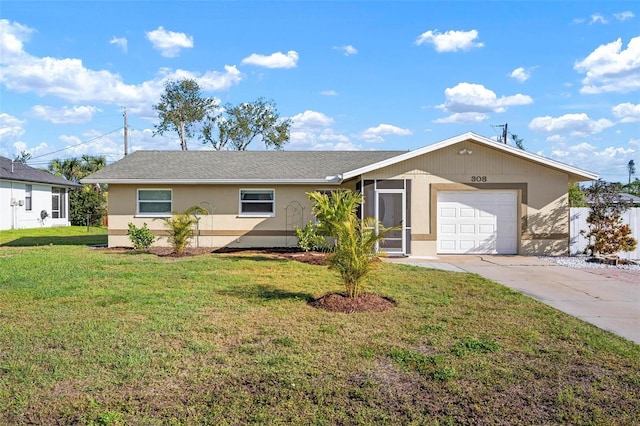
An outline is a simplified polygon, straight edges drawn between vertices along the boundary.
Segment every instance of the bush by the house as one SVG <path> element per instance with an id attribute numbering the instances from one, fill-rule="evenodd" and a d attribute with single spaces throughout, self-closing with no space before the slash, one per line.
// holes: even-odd
<path id="1" fill-rule="evenodd" d="M 304 228 L 295 227 L 294 229 L 296 237 L 298 238 L 298 246 L 306 252 L 311 251 L 330 251 L 331 247 L 317 225 L 310 221 Z"/>
<path id="2" fill-rule="evenodd" d="M 132 244 L 134 249 L 139 250 L 143 250 L 147 249 L 152 245 L 156 238 L 154 234 L 149 230 L 145 222 L 142 227 L 138 228 L 132 223 L 128 223 L 128 231 L 127 233 Z"/>

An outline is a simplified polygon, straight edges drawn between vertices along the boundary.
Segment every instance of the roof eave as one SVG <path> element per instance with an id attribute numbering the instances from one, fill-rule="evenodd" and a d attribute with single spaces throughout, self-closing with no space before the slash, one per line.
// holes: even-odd
<path id="1" fill-rule="evenodd" d="M 58 187 L 62 187 L 75 188 L 83 186 L 77 183 L 67 181 L 59 182 L 48 182 L 31 179 L 13 178 L 6 177 L 2 176 L 4 177 L 0 177 L 0 180 L 11 182 L 23 182 L 40 185 L 49 185 Z"/>
<path id="2" fill-rule="evenodd" d="M 339 185 L 342 181 L 341 176 L 329 176 L 324 179 L 105 179 L 93 178 L 81 180 L 82 183 L 99 184 L 154 184 L 171 185 L 210 184 L 227 185 L 240 184 L 245 185 L 249 184 L 254 185 L 274 185 L 278 184 L 287 185 Z"/>

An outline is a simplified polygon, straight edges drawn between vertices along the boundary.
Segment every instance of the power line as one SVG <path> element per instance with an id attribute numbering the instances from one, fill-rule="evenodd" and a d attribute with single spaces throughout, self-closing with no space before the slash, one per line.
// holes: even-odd
<path id="1" fill-rule="evenodd" d="M 96 140 L 121 130 L 123 128 L 121 127 L 118 128 L 113 130 L 109 132 L 92 138 L 82 142 L 75 145 L 69 146 L 44 154 L 33 157 L 30 158 L 30 160 L 52 155 L 53 154 L 83 145 Z"/>

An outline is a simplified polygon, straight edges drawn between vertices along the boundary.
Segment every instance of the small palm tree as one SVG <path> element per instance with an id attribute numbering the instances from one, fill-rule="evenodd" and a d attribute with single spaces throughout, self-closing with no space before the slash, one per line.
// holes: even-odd
<path id="1" fill-rule="evenodd" d="M 363 203 L 363 196 L 361 193 L 344 190 L 337 190 L 330 193 L 322 192 L 314 192 L 306 194 L 313 203 L 312 211 L 317 220 L 320 231 L 326 235 L 333 237 L 336 243 L 339 224 L 349 220 L 353 217 L 357 218 L 358 207 Z"/>
<path id="2" fill-rule="evenodd" d="M 165 223 L 169 228 L 169 235 L 168 240 L 177 255 L 182 255 L 189 243 L 189 239 L 192 232 L 192 226 L 197 223 L 197 215 L 200 214 L 205 215 L 209 213 L 205 208 L 196 205 L 191 207 L 182 213 L 174 213 L 171 218 L 167 218 L 163 219 Z"/>
<path id="3" fill-rule="evenodd" d="M 357 214 L 358 208 L 363 202 L 363 194 L 350 191 L 334 191 L 330 194 L 315 192 L 308 194 L 309 199 L 314 202 L 313 211 L 319 223 L 319 227 L 334 239 L 335 247 L 333 253 L 327 258 L 331 269 L 338 271 L 344 284 L 348 297 L 359 297 L 365 279 L 372 267 L 372 261 L 375 256 L 378 243 L 383 241 L 388 233 L 396 228 L 386 228 L 373 218 L 367 218 L 360 220 Z"/>

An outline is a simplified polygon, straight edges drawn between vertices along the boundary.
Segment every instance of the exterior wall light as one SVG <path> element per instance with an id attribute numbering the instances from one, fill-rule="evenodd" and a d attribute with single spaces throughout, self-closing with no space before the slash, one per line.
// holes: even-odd
<path id="1" fill-rule="evenodd" d="M 472 154 L 472 150 L 465 148 L 464 148 L 460 150 L 459 153 L 461 155 L 467 154 L 471 155 Z"/>

